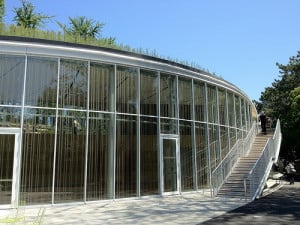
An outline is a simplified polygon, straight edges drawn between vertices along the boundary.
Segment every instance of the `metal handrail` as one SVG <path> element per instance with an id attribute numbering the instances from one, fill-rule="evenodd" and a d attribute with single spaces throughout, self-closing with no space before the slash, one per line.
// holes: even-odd
<path id="1" fill-rule="evenodd" d="M 238 139 L 232 148 L 227 154 L 224 158 L 214 170 L 213 169 L 212 176 L 212 192 L 213 196 L 216 196 L 219 190 L 223 184 L 224 184 L 228 177 L 231 173 L 239 158 L 245 156 L 248 152 L 249 151 L 252 144 L 257 133 L 257 126 L 256 121 L 254 121 L 250 130 L 249 131 L 247 136 L 243 139 Z"/>
<path id="2" fill-rule="evenodd" d="M 277 161 L 279 153 L 282 137 L 280 124 L 280 120 L 278 119 L 276 124 L 276 128 L 273 137 L 268 139 L 268 140 L 259 158 L 249 173 L 247 177 L 244 181 L 245 198 L 252 201 L 260 195 L 271 170 L 272 164 Z"/>

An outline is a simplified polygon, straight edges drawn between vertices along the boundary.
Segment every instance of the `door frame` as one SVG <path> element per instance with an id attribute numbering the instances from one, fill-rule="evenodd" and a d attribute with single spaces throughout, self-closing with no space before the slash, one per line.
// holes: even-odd
<path id="1" fill-rule="evenodd" d="M 8 127 L 10 128 L 4 127 L 0 127 L 0 135 L 13 135 L 15 136 L 14 149 L 13 168 L 12 187 L 11 204 L 9 205 L 0 205 L 0 208 L 8 208 L 12 207 L 15 208 L 18 206 L 19 192 L 19 187 L 20 169 L 21 147 L 20 142 L 21 132 L 21 128 L 16 128 Z"/>
<path id="2" fill-rule="evenodd" d="M 159 156 L 160 170 L 160 191 L 161 195 L 166 195 L 179 194 L 181 191 L 181 180 L 180 161 L 180 142 L 179 135 L 169 134 L 161 134 L 160 137 L 160 152 Z M 177 190 L 175 191 L 169 192 L 165 192 L 164 189 L 164 171 L 163 146 L 163 141 L 166 140 L 174 140 L 176 143 L 176 159 L 177 179 Z"/>

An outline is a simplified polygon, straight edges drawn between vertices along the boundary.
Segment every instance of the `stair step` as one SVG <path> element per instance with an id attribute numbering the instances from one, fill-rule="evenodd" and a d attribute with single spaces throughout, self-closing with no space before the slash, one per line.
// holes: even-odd
<path id="1" fill-rule="evenodd" d="M 264 135 L 260 134 L 258 134 L 255 138 L 250 150 L 249 149 L 248 155 L 240 158 L 232 172 L 223 185 L 220 189 L 217 195 L 219 196 L 238 197 L 243 197 L 245 193 L 244 192 L 244 180 L 248 175 L 260 156 L 266 144 L 268 139 L 273 137 L 273 134 Z"/>

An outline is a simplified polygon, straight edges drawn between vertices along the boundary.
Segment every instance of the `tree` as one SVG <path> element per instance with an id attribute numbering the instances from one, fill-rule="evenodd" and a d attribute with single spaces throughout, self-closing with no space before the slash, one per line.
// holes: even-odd
<path id="1" fill-rule="evenodd" d="M 272 87 L 266 87 L 260 98 L 261 103 L 262 101 L 263 108 L 268 114 L 270 116 L 274 118 L 280 118 L 282 130 L 283 138 L 281 153 L 287 158 L 294 154 L 291 153 L 296 150 L 299 157 L 300 155 L 300 110 L 300 50 L 296 56 L 290 57 L 288 65 L 279 64 L 279 63 L 276 64 L 280 70 L 281 80 L 276 80 L 272 83 Z"/>
<path id="2" fill-rule="evenodd" d="M 52 16 L 44 15 L 43 14 L 34 12 L 35 8 L 35 6 L 29 2 L 25 0 L 22 0 L 22 6 L 18 8 L 14 8 L 14 13 L 15 11 L 16 15 L 14 18 L 14 22 L 15 20 L 17 24 L 17 26 L 21 26 L 25 28 L 30 28 L 35 29 L 40 27 L 50 19 L 52 18 Z"/>
<path id="3" fill-rule="evenodd" d="M 57 22 L 59 26 L 63 29 L 65 33 L 70 34 L 68 35 L 78 36 L 85 39 L 89 38 L 96 38 L 100 37 L 101 33 L 101 29 L 102 29 L 104 25 L 103 23 L 95 22 L 94 20 L 86 18 L 85 16 L 80 16 L 73 18 L 69 17 L 70 22 L 70 26 L 68 27 L 64 25 L 59 22 Z"/>
<path id="4" fill-rule="evenodd" d="M 5 4 L 4 0 L 0 0 L 0 23 L 4 22 L 3 21 L 3 18 L 5 14 Z"/>

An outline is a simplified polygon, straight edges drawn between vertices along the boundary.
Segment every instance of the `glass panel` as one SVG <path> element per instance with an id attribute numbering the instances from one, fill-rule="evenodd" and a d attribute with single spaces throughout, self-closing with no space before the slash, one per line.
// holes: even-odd
<path id="1" fill-rule="evenodd" d="M 60 68 L 59 89 L 59 107 L 63 108 L 76 109 L 85 109 L 87 106 L 87 76 L 88 66 L 87 62 L 77 61 L 65 60 L 61 60 Z"/>
<path id="2" fill-rule="evenodd" d="M 195 120 L 198 121 L 205 121 L 205 88 L 204 83 L 196 82 L 195 80 L 194 85 L 194 100 Z"/>
<path id="3" fill-rule="evenodd" d="M 114 89 L 114 83 L 115 77 L 114 73 L 115 73 L 113 65 L 107 65 L 103 64 L 91 63 L 90 68 L 90 88 L 89 90 L 90 94 L 89 101 L 89 106 L 91 110 L 104 111 L 114 111 L 114 96 L 115 98 Z"/>
<path id="4" fill-rule="evenodd" d="M 24 122 L 22 152 L 20 199 L 28 205 L 46 203 L 50 204 L 52 200 L 53 161 L 55 133 L 55 120 L 56 112 L 55 110 L 37 109 L 26 109 L 24 116 Z"/>
<path id="5" fill-rule="evenodd" d="M 233 147 L 236 142 L 236 129 L 232 128 L 230 128 L 230 149 Z"/>
<path id="6" fill-rule="evenodd" d="M 123 116 L 119 115 L 117 116 L 116 151 L 116 198 L 128 197 L 137 196 L 137 117 L 133 116 Z"/>
<path id="7" fill-rule="evenodd" d="M 213 171 L 221 160 L 219 144 L 218 133 L 218 126 L 214 125 L 209 125 L 209 135 L 210 153 L 210 157 L 211 163 L 210 161 L 211 166 L 211 170 Z"/>
<path id="8" fill-rule="evenodd" d="M 246 108 L 244 99 L 241 98 L 241 117 L 242 129 L 245 130 L 246 130 L 246 110 L 245 110 Z"/>
<path id="9" fill-rule="evenodd" d="M 222 159 L 226 156 L 229 151 L 228 138 L 228 128 L 223 126 L 220 126 L 221 143 L 221 149 Z"/>
<path id="10" fill-rule="evenodd" d="M 209 172 L 208 165 L 208 151 L 206 139 L 206 124 L 202 123 L 195 123 L 195 134 L 196 148 L 196 152 L 197 170 L 198 188 L 206 188 L 208 185 L 208 170 Z"/>
<path id="11" fill-rule="evenodd" d="M 160 78 L 160 115 L 163 117 L 171 117 L 175 118 L 177 114 L 177 93 L 176 80 L 176 76 L 174 75 L 170 75 L 162 74 Z"/>
<path id="12" fill-rule="evenodd" d="M 177 191 L 177 168 L 176 149 L 176 140 L 172 139 L 163 139 L 163 174 L 164 188 L 164 192 L 170 192 Z"/>
<path id="13" fill-rule="evenodd" d="M 155 72 L 148 71 L 144 70 L 140 70 L 140 108 L 141 114 L 148 115 L 152 115 L 156 116 L 157 114 L 158 106 L 157 108 L 158 102 L 157 104 L 158 92 L 158 80 L 157 73 Z"/>
<path id="14" fill-rule="evenodd" d="M 128 113 L 137 113 L 137 101 L 138 79 L 138 70 L 135 68 L 130 68 L 118 66 L 117 69 L 117 80 L 116 84 L 117 102 L 117 112 Z"/>
<path id="15" fill-rule="evenodd" d="M 234 104 L 233 93 L 229 93 L 227 94 L 228 104 L 228 112 L 229 126 L 230 126 L 234 127 L 235 125 L 235 115 Z"/>
<path id="16" fill-rule="evenodd" d="M 210 86 L 208 84 L 207 88 L 208 106 L 208 122 L 213 123 L 217 123 L 217 102 L 216 87 Z"/>
<path id="17" fill-rule="evenodd" d="M 177 134 L 178 132 L 177 126 L 178 128 L 177 124 L 177 120 L 171 119 L 161 119 L 161 133 L 164 134 Z"/>
<path id="18" fill-rule="evenodd" d="M 194 166 L 193 159 L 194 159 L 193 155 L 192 140 L 192 135 L 191 131 L 192 127 L 191 122 L 188 122 L 180 121 L 180 153 L 181 179 L 181 183 L 182 191 L 184 191 L 193 190 L 194 188 L 193 170 Z"/>
<path id="19" fill-rule="evenodd" d="M 20 127 L 21 115 L 21 108 L 17 107 L 0 107 L 0 126 L 3 127 Z"/>
<path id="20" fill-rule="evenodd" d="M 191 80 L 179 79 L 178 80 L 178 86 L 179 104 L 179 118 L 190 120 L 192 117 L 192 113 L 191 115 L 192 109 L 192 85 Z"/>
<path id="21" fill-rule="evenodd" d="M 0 134 L 0 205 L 3 204 L 11 204 L 12 189 L 13 169 L 14 153 L 15 135 Z"/>
<path id="22" fill-rule="evenodd" d="M 245 111 L 246 121 L 246 125 L 247 131 L 249 131 L 251 127 L 250 118 L 249 112 L 250 108 L 247 102 L 245 100 Z"/>
<path id="23" fill-rule="evenodd" d="M 75 111 L 59 110 L 58 115 L 56 155 L 55 185 L 55 189 L 54 198 L 55 203 L 64 202 L 71 201 L 69 202 L 79 201 L 83 201 L 84 181 L 85 148 L 86 136 L 86 112 L 79 111 Z"/>
<path id="24" fill-rule="evenodd" d="M 88 160 L 87 183 L 87 201 L 94 200 L 107 199 L 113 197 L 113 189 L 110 185 L 111 183 L 110 179 L 114 178 L 113 177 L 113 169 L 112 171 L 114 158 L 113 157 L 113 148 L 112 141 L 114 140 L 112 131 L 113 115 L 109 114 L 94 113 L 90 113 L 89 122 L 89 132 L 88 141 L 89 145 L 88 152 Z"/>
<path id="25" fill-rule="evenodd" d="M 44 58 L 32 57 L 28 57 L 27 65 L 26 86 L 25 105 L 37 106 L 46 107 L 56 107 L 57 95 L 57 83 L 58 63 L 57 59 Z"/>
<path id="26" fill-rule="evenodd" d="M 9 55 L 1 55 L 0 53 L 0 104 L 11 105 L 21 105 L 22 103 L 23 87 L 24 79 L 25 61 L 25 57 L 23 56 Z"/>
<path id="27" fill-rule="evenodd" d="M 157 118 L 153 118 L 141 117 L 141 123 L 140 130 L 141 128 L 140 145 L 140 160 L 141 160 L 140 164 L 141 172 L 140 171 L 141 181 L 140 185 L 141 191 L 142 196 L 146 195 L 157 194 L 159 193 L 158 174 L 158 154 L 157 137 L 158 139 L 157 130 Z"/>
<path id="28" fill-rule="evenodd" d="M 218 90 L 219 102 L 219 121 L 221 125 L 227 125 L 227 118 L 226 105 L 225 90 L 221 89 Z"/>
<path id="29" fill-rule="evenodd" d="M 241 128 L 241 117 L 240 102 L 240 98 L 237 96 L 235 96 L 235 103 L 236 119 L 236 124 L 237 128 Z"/>

